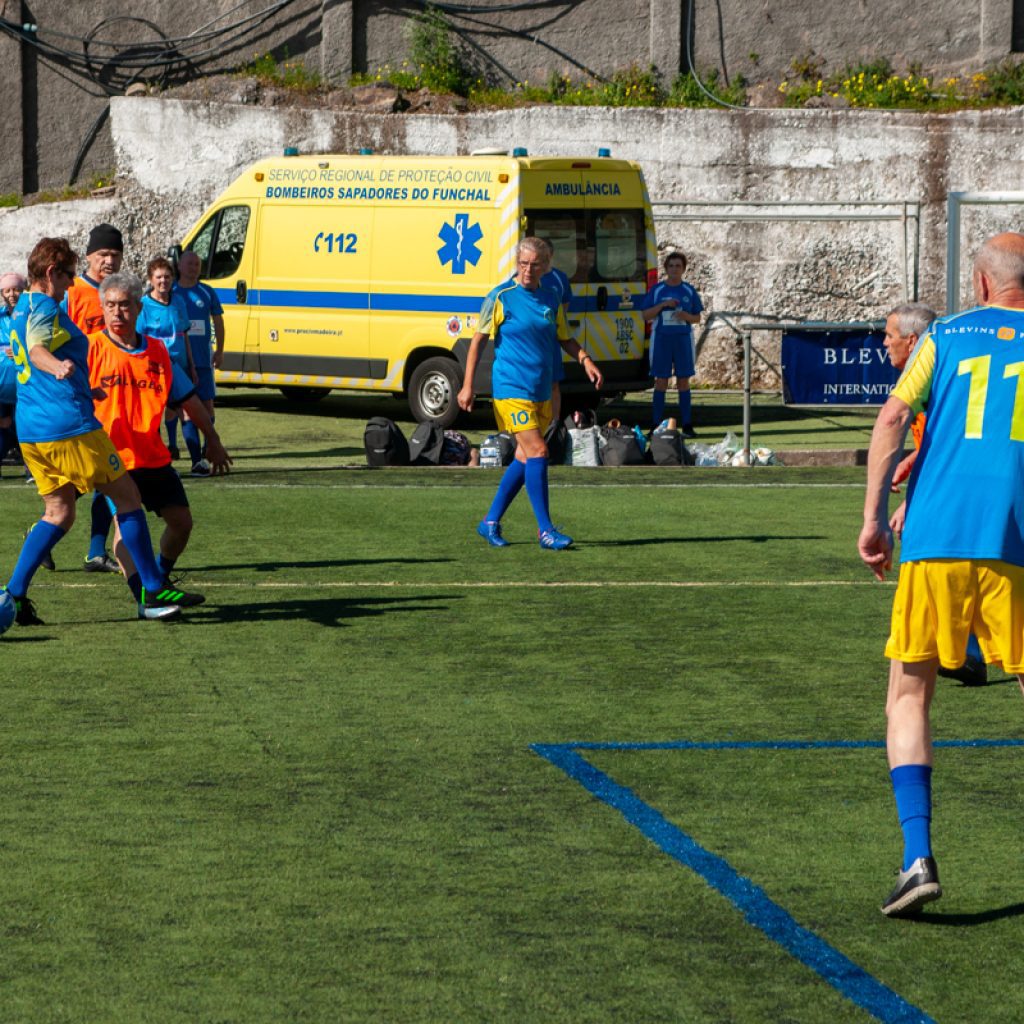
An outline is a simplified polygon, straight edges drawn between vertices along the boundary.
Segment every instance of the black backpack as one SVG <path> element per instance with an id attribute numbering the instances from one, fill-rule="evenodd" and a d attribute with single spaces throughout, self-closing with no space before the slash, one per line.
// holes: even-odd
<path id="1" fill-rule="evenodd" d="M 646 462 L 635 433 L 631 428 L 625 426 L 613 427 L 606 426 L 601 429 L 602 440 L 601 459 L 603 465 L 615 467 L 619 466 L 642 465 Z"/>
<path id="2" fill-rule="evenodd" d="M 472 450 L 472 446 L 466 435 L 458 431 L 449 429 L 444 431 L 444 436 L 440 464 L 448 466 L 453 465 L 464 466 L 469 464 Z"/>
<path id="3" fill-rule="evenodd" d="M 409 459 L 411 464 L 416 466 L 429 465 L 439 465 L 444 445 L 444 429 L 434 422 L 428 421 L 417 426 L 409 441 Z"/>
<path id="4" fill-rule="evenodd" d="M 688 464 L 686 458 L 686 451 L 682 435 L 679 430 L 665 430 L 652 434 L 650 441 L 650 450 L 654 464 L 660 466 L 680 466 Z"/>
<path id="5" fill-rule="evenodd" d="M 364 444 L 368 466 L 372 467 L 395 466 L 404 466 L 409 464 L 409 447 L 406 438 L 395 422 L 385 417 L 374 417 L 369 420 L 364 430 Z"/>
<path id="6" fill-rule="evenodd" d="M 556 420 L 551 423 L 543 437 L 548 450 L 548 465 L 561 465 L 565 463 L 569 444 L 569 438 L 568 431 L 564 422 L 560 420 Z"/>

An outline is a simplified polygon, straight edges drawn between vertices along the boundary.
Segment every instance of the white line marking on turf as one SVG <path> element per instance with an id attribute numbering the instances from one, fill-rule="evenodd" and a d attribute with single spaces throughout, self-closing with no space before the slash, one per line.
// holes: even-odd
<path id="1" fill-rule="evenodd" d="M 685 489 L 852 489 L 863 490 L 864 483 L 750 483 L 728 482 L 714 483 L 710 482 L 694 483 L 560 483 L 552 481 L 549 485 L 552 489 Z M 300 489 L 323 490 L 327 489 L 346 490 L 441 490 L 442 484 L 344 484 L 282 483 L 243 483 L 227 482 L 219 485 L 228 489 Z M 476 485 L 460 485 L 471 487 Z"/>
<path id="2" fill-rule="evenodd" d="M 196 579 L 196 588 L 209 589 L 351 589 L 393 588 L 416 589 L 563 588 L 708 588 L 769 588 L 856 587 L 879 586 L 878 580 L 829 580 L 771 581 L 767 580 L 745 581 L 476 581 L 422 582 L 389 580 L 367 581 L 269 582 L 228 581 L 216 582 Z M 36 584 L 34 589 L 98 589 L 103 583 L 46 583 Z M 896 580 L 887 581 L 881 585 L 895 586 Z"/>

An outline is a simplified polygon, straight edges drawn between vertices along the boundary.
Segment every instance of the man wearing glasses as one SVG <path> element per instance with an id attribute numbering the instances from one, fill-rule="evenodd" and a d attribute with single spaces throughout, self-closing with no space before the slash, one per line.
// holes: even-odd
<path id="1" fill-rule="evenodd" d="M 176 617 L 192 596 L 166 588 L 153 553 L 150 536 L 137 488 L 95 415 L 88 366 L 88 338 L 58 306 L 76 273 L 78 257 L 64 238 L 42 238 L 35 246 L 28 259 L 29 288 L 20 298 L 13 315 L 13 355 L 17 368 L 18 423 L 25 462 L 32 474 L 44 504 L 44 514 L 26 538 L 14 570 L 5 588 L 15 600 L 18 625 L 43 625 L 26 593 L 34 573 L 74 523 L 76 494 L 96 489 L 108 496 L 115 505 L 120 532 L 144 583 L 138 617 L 149 620 Z"/>
<path id="2" fill-rule="evenodd" d="M 548 509 L 547 447 L 543 438 L 552 419 L 551 402 L 553 351 L 557 345 L 577 361 L 596 388 L 602 387 L 602 374 L 590 356 L 570 337 L 560 295 L 540 284 L 551 265 L 551 249 L 541 238 L 527 237 L 521 240 L 516 251 L 516 278 L 492 290 L 483 301 L 476 333 L 471 340 L 467 356 L 464 386 L 457 397 L 460 408 L 470 412 L 474 401 L 473 383 L 481 347 L 492 334 L 495 346 L 491 388 L 497 427 L 514 435 L 517 442 L 516 456 L 504 474 L 490 509 L 476 532 L 494 548 L 509 545 L 502 535 L 501 518 L 524 484 L 537 521 L 541 548 L 560 551 L 572 545 L 572 538 L 555 529 Z"/>

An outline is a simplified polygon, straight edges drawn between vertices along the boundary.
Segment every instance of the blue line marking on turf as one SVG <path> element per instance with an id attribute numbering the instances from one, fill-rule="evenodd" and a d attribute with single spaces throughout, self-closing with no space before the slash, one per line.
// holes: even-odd
<path id="1" fill-rule="evenodd" d="M 769 741 L 665 741 L 643 742 L 573 742 L 551 745 L 551 749 L 581 750 L 639 751 L 650 750 L 789 750 L 826 749 L 860 749 L 869 748 L 884 749 L 886 743 L 881 740 L 860 740 L 856 741 L 834 740 L 818 741 L 773 740 Z M 966 740 L 935 740 L 932 747 L 941 748 L 1024 747 L 1024 739 L 970 739 Z M 547 745 L 537 744 L 531 748 L 538 751 Z"/>
<path id="2" fill-rule="evenodd" d="M 833 986 L 837 991 L 885 1024 L 935 1024 L 933 1018 L 898 995 L 822 939 L 803 927 L 759 887 L 738 873 L 723 858 L 711 853 L 628 789 L 587 762 L 577 750 L 779 750 L 884 748 L 882 741 L 765 741 L 707 742 L 673 741 L 646 743 L 596 743 L 532 744 L 531 749 L 617 811 L 655 845 L 698 875 L 741 910 L 746 920 Z M 933 746 L 953 748 L 1024 747 L 1024 739 L 985 740 L 987 739 L 937 741 Z"/>

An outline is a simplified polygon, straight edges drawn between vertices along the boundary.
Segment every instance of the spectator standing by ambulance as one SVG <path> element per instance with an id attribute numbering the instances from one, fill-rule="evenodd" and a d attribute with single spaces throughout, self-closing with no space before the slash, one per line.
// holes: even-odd
<path id="1" fill-rule="evenodd" d="M 696 289 L 682 278 L 688 264 L 682 252 L 671 252 L 664 260 L 665 279 L 651 289 L 643 301 L 642 315 L 645 321 L 654 321 L 650 353 L 650 371 L 654 381 L 652 412 L 653 426 L 657 427 L 663 420 L 669 379 L 674 374 L 678 391 L 679 415 L 682 433 L 689 438 L 696 437 L 693 427 L 690 379 L 695 373 L 695 364 L 692 326 L 698 324 L 704 307 Z"/>
<path id="2" fill-rule="evenodd" d="M 216 394 L 214 372 L 222 363 L 225 338 L 223 309 L 214 289 L 199 280 L 201 265 L 199 256 L 189 249 L 183 253 L 178 262 L 178 280 L 173 287 L 173 295 L 183 301 L 189 320 L 188 338 L 195 370 L 196 394 L 207 410 L 211 423 L 215 421 L 214 400 Z M 186 411 L 186 418 L 182 427 L 182 433 L 191 458 L 193 476 L 209 476 L 211 467 L 205 456 L 204 446 L 200 444 L 199 431 Z"/>
<path id="3" fill-rule="evenodd" d="M 163 257 L 157 257 L 147 264 L 147 276 L 151 291 L 142 298 L 142 311 L 136 324 L 139 335 L 157 338 L 163 342 L 173 362 L 186 372 L 191 381 L 196 382 L 195 369 L 188 337 L 190 326 L 188 314 L 181 298 L 173 294 L 174 274 L 170 261 Z M 177 436 L 178 411 L 168 408 L 165 419 L 168 438 L 168 446 L 173 459 L 178 459 Z"/>

